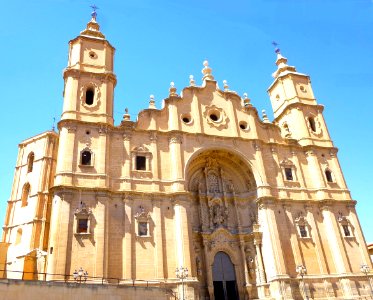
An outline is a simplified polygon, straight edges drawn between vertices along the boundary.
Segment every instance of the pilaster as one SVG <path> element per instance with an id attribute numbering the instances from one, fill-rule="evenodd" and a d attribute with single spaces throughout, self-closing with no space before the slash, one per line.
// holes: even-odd
<path id="1" fill-rule="evenodd" d="M 179 191 L 180 187 L 178 181 L 182 179 L 183 177 L 183 169 L 181 153 L 182 136 L 178 134 L 174 134 L 170 136 L 169 141 L 170 156 L 171 160 L 169 165 L 171 169 L 170 172 L 171 176 L 171 180 L 176 181 L 173 184 L 172 190 L 175 191 Z"/>
<path id="2" fill-rule="evenodd" d="M 74 238 L 69 233 L 70 224 L 73 220 L 70 220 L 71 214 L 70 212 L 71 208 L 71 202 L 73 198 L 73 194 L 69 192 L 63 192 L 59 193 L 55 193 L 52 206 L 52 218 L 55 222 L 51 222 L 50 235 L 49 248 L 53 247 L 53 254 L 48 256 L 47 269 L 47 273 L 52 274 L 65 274 L 69 273 L 69 266 L 66 265 L 67 257 L 70 253 L 67 253 L 68 241 Z M 48 275 L 48 280 L 65 280 L 64 276 L 57 276 Z"/>
<path id="3" fill-rule="evenodd" d="M 154 218 L 154 222 L 155 226 L 154 231 L 154 242 L 155 240 L 154 255 L 155 259 L 154 263 L 155 273 L 155 277 L 159 279 L 163 279 L 165 277 L 164 274 L 164 259 L 168 259 L 163 257 L 163 235 L 161 223 L 162 223 L 162 217 L 163 219 L 161 200 L 157 199 L 156 200 L 152 200 L 153 204 Z"/>
<path id="4" fill-rule="evenodd" d="M 134 246 L 135 234 L 132 214 L 133 216 L 133 199 L 127 195 L 125 195 L 123 200 L 124 204 L 124 221 L 125 233 L 123 239 L 123 266 L 122 268 L 124 272 L 123 278 L 130 279 L 136 279 L 135 273 L 133 269 L 134 265 L 134 259 L 135 255 L 134 250 Z"/>

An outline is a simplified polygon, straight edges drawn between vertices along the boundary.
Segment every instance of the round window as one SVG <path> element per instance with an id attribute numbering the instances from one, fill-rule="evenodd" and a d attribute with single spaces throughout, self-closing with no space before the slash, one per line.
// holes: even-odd
<path id="1" fill-rule="evenodd" d="M 189 113 L 187 114 L 182 114 L 181 116 L 181 120 L 184 122 L 182 123 L 189 124 L 192 122 L 192 118 L 190 114 Z"/>
<path id="2" fill-rule="evenodd" d="M 97 58 L 97 54 L 95 52 L 91 51 L 89 52 L 89 56 L 92 60 L 93 59 Z"/>
<path id="3" fill-rule="evenodd" d="M 242 120 L 239 124 L 239 127 L 243 130 L 247 130 L 248 129 L 248 125 L 247 122 L 243 121 Z"/>
<path id="4" fill-rule="evenodd" d="M 215 122 L 219 121 L 220 117 L 220 116 L 219 112 L 211 112 L 209 116 L 211 120 Z"/>

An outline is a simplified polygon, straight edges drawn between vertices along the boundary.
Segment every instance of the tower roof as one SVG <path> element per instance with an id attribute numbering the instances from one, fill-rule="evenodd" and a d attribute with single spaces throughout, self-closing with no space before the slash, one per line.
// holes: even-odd
<path id="1" fill-rule="evenodd" d="M 83 36 L 87 36 L 96 38 L 105 39 L 105 35 L 100 32 L 100 26 L 97 22 L 96 17 L 97 19 L 97 13 L 96 11 L 97 7 L 95 6 L 91 7 L 94 9 L 92 13 L 91 14 L 91 19 L 87 24 L 87 26 L 85 30 L 81 31 L 80 35 Z"/>
<path id="2" fill-rule="evenodd" d="M 296 68 L 293 66 L 289 66 L 287 63 L 287 58 L 282 55 L 279 50 L 277 53 L 277 54 L 276 64 L 278 68 L 272 75 L 275 79 L 276 78 L 280 76 L 285 74 L 283 73 L 297 73 Z"/>

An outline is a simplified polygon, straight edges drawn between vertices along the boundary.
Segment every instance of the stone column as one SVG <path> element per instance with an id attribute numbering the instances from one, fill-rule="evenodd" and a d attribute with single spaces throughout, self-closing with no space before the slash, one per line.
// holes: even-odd
<path id="1" fill-rule="evenodd" d="M 265 267 L 264 267 L 260 241 L 256 240 L 254 240 L 255 249 L 256 249 L 257 258 L 257 262 L 259 277 L 259 283 L 261 284 L 266 283 Z"/>
<path id="2" fill-rule="evenodd" d="M 175 223 L 175 237 L 177 253 L 176 258 L 177 256 L 177 265 L 180 266 L 186 267 L 191 271 L 191 255 L 189 247 L 190 240 L 189 238 L 187 212 L 187 202 L 185 201 L 177 200 L 174 205 L 174 209 L 175 213 L 174 217 Z"/>
<path id="3" fill-rule="evenodd" d="M 251 291 L 251 285 L 249 279 L 249 271 L 247 265 L 245 250 L 245 242 L 244 240 L 240 240 L 240 247 L 242 263 L 244 267 L 244 279 L 245 293 L 247 293 L 249 295 Z"/>
<path id="4" fill-rule="evenodd" d="M 319 234 L 318 226 L 315 220 L 314 216 L 316 212 L 314 211 L 318 208 L 314 206 L 316 205 L 305 205 L 307 220 L 309 223 L 310 228 L 312 229 L 310 233 L 311 237 L 315 244 L 315 250 L 321 274 L 327 274 L 327 266 L 325 260 L 324 254 L 323 253 L 322 242 L 320 237 Z"/>
<path id="5" fill-rule="evenodd" d="M 309 176 L 308 176 L 306 181 L 309 187 L 310 182 L 311 184 L 312 182 L 312 187 L 317 188 L 323 187 L 325 186 L 323 176 L 320 167 L 320 165 L 316 156 L 314 150 L 310 149 L 305 152 L 308 168 L 309 173 L 308 171 Z M 321 192 L 318 192 L 318 196 L 322 199 L 324 199 L 324 192 L 319 191 Z"/>
<path id="6" fill-rule="evenodd" d="M 266 298 L 266 293 L 265 286 L 263 286 L 267 281 L 263 262 L 263 258 L 261 248 L 261 240 L 257 236 L 254 240 L 255 249 L 256 253 L 256 272 L 257 278 L 256 278 L 258 289 L 257 287 L 258 295 L 259 299 L 263 299 Z"/>
<path id="7" fill-rule="evenodd" d="M 154 251 L 155 251 L 154 255 L 155 259 L 154 263 L 156 278 L 161 279 L 165 278 L 164 277 L 163 254 L 163 237 L 162 226 L 161 226 L 163 215 L 162 217 L 161 200 L 157 199 L 153 200 L 154 222 L 155 226 L 154 231 L 154 238 L 155 244 Z"/>
<path id="8" fill-rule="evenodd" d="M 370 258 L 370 256 L 368 252 L 367 247 L 365 247 L 366 243 L 364 236 L 362 232 L 359 220 L 358 220 L 355 208 L 356 202 L 354 202 L 347 205 L 347 207 L 349 211 L 349 219 L 354 229 L 354 235 L 357 241 L 357 245 L 361 245 L 359 248 L 361 255 L 361 262 L 368 265 L 371 270 L 372 270 L 372 262 Z"/>
<path id="9" fill-rule="evenodd" d="M 286 218 L 291 222 L 287 222 L 287 234 L 290 238 L 290 242 L 292 250 L 294 256 L 295 264 L 297 265 L 301 264 L 304 265 L 305 263 L 303 260 L 301 252 L 301 246 L 299 243 L 298 237 L 297 226 L 294 222 L 293 217 L 291 212 L 291 208 L 292 206 L 288 204 L 284 204 L 283 206 L 286 216 Z M 290 270 L 292 274 L 296 272 L 295 268 L 294 270 Z"/>
<path id="10" fill-rule="evenodd" d="M 158 180 L 159 180 L 158 165 L 158 154 L 157 139 L 157 135 L 156 131 L 153 131 L 149 132 L 149 137 L 151 144 L 152 160 L 152 164 L 150 165 L 148 170 L 151 170 L 153 175 L 153 179 Z M 159 184 L 154 182 L 153 181 L 152 186 L 153 191 L 159 191 Z M 150 159 L 148 159 L 148 160 L 150 164 Z"/>
<path id="11" fill-rule="evenodd" d="M 123 278 L 128 279 L 134 279 L 135 275 L 133 271 L 133 260 L 136 256 L 134 252 L 133 242 L 135 233 L 134 229 L 132 213 L 133 199 L 127 196 L 123 199 L 124 203 L 124 231 L 125 233 L 123 239 Z"/>
<path id="12" fill-rule="evenodd" d="M 108 129 L 105 125 L 101 125 L 99 129 L 99 147 L 100 148 L 96 149 L 95 158 L 97 158 L 97 161 L 95 161 L 95 165 L 98 173 L 101 175 L 99 181 L 99 186 L 102 187 L 108 187 L 109 185 L 109 177 L 108 175 L 110 171 L 110 165 L 107 163 L 108 161 L 107 157 L 109 156 L 109 147 L 108 147 L 110 140 L 108 134 Z M 102 175 L 104 175 L 104 178 L 102 178 Z"/>
<path id="13" fill-rule="evenodd" d="M 180 187 L 179 186 L 179 182 L 183 177 L 183 168 L 181 154 L 181 150 L 182 136 L 181 136 L 177 134 L 173 134 L 169 139 L 170 161 L 171 162 L 169 165 L 171 169 L 170 171 L 171 179 L 172 180 L 174 181 L 172 189 L 174 191 L 179 191 Z"/>
<path id="14" fill-rule="evenodd" d="M 130 190 L 131 188 L 131 183 L 129 179 L 131 176 L 131 165 L 134 166 L 135 164 L 135 158 L 136 157 L 132 156 L 131 149 L 131 143 L 132 131 L 126 130 L 123 134 L 123 139 L 124 155 L 125 153 L 123 160 L 124 161 L 122 169 L 122 176 L 127 179 L 122 185 L 121 184 L 123 190 Z"/>
<path id="15" fill-rule="evenodd" d="M 55 186 L 62 185 L 73 185 L 72 178 L 72 174 L 75 169 L 74 162 L 80 164 L 80 150 L 76 154 L 75 143 L 75 138 L 76 126 L 70 122 L 64 124 L 60 131 L 59 146 L 57 161 L 56 169 Z M 74 160 L 75 157 L 76 162 Z"/>
<path id="16" fill-rule="evenodd" d="M 258 188 L 258 197 L 271 196 L 271 192 L 267 180 L 266 170 L 265 168 L 263 155 L 261 147 L 258 143 L 258 142 L 253 141 L 253 146 L 255 150 L 255 161 L 258 165 L 257 166 L 259 173 L 262 174 L 262 178 L 263 182 L 258 182 L 257 178 L 255 178 L 257 182 Z"/>
<path id="17" fill-rule="evenodd" d="M 269 234 L 269 240 L 265 241 L 271 243 L 271 250 L 274 260 L 275 266 L 274 264 L 275 275 L 282 275 L 286 274 L 286 265 L 284 259 L 284 253 L 282 252 L 281 241 L 275 213 L 276 205 L 269 199 L 262 199 L 259 207 L 263 214 L 263 220 L 266 224 L 265 228 L 268 232 L 266 233 Z M 263 237 L 264 239 L 264 232 Z"/>
<path id="18" fill-rule="evenodd" d="M 329 245 L 336 270 L 339 275 L 345 274 L 349 272 L 348 261 L 343 245 L 343 242 L 340 237 L 339 226 L 337 222 L 336 218 L 334 214 L 331 210 L 329 205 L 326 204 L 321 207 L 322 213 L 324 220 L 324 228 L 327 238 L 325 237 Z M 348 279 L 343 279 L 343 277 L 340 281 L 342 287 L 344 297 L 353 297 L 353 296 Z"/>
<path id="19" fill-rule="evenodd" d="M 260 199 L 258 204 L 259 204 L 260 211 L 263 231 L 263 245 L 266 250 L 265 255 L 265 267 L 271 272 L 266 274 L 274 279 L 271 280 L 271 296 L 279 300 L 287 299 L 286 291 L 288 290 L 285 286 L 285 279 L 288 279 L 287 270 L 285 260 L 285 254 L 282 249 L 280 233 L 281 233 L 276 218 L 276 212 L 277 208 L 271 199 Z"/>
<path id="20" fill-rule="evenodd" d="M 318 206 L 312 205 L 305 205 L 305 209 L 307 214 L 307 220 L 309 223 L 311 229 L 311 237 L 315 244 L 315 250 L 318 263 L 321 275 L 328 275 L 328 270 L 326 262 L 322 244 L 322 240 L 319 233 L 320 233 L 317 223 L 314 217 Z M 326 297 L 334 297 L 333 289 L 330 281 L 324 279 L 324 289 Z"/>
<path id="21" fill-rule="evenodd" d="M 96 249 L 95 272 L 94 276 L 101 277 L 106 277 L 107 269 L 107 225 L 107 203 L 108 199 L 107 195 L 102 193 L 96 195 L 96 201 L 95 216 L 97 224 L 94 231 L 94 235 L 96 244 Z"/>
<path id="22" fill-rule="evenodd" d="M 206 268 L 206 282 L 210 298 L 210 300 L 214 299 L 214 289 L 213 284 L 212 265 L 214 257 L 210 257 L 209 248 L 209 241 L 204 239 L 203 242 L 204 252 L 205 256 Z"/>
<path id="23" fill-rule="evenodd" d="M 71 255 L 71 253 L 67 253 L 68 240 L 74 238 L 69 235 L 69 231 L 70 223 L 75 220 L 70 220 L 71 214 L 70 207 L 73 196 L 73 194 L 68 192 L 60 193 L 56 192 L 53 199 L 51 219 L 55 221 L 50 223 L 50 234 L 49 247 L 53 247 L 52 255 L 49 250 L 47 269 L 47 273 L 52 274 L 67 274 L 69 271 L 69 266 L 66 266 L 67 255 Z M 58 276 L 48 275 L 47 280 L 65 280 L 65 276 Z"/>

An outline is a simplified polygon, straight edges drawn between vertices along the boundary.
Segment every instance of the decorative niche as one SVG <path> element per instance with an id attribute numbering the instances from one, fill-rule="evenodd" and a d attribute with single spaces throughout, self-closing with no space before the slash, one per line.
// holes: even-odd
<path id="1" fill-rule="evenodd" d="M 136 236 L 140 238 L 147 238 L 151 237 L 150 232 L 150 219 L 151 221 L 150 213 L 146 211 L 144 207 L 140 205 L 138 211 L 135 215 L 135 226 Z"/>
<path id="2" fill-rule="evenodd" d="M 74 234 L 83 236 L 86 235 L 91 235 L 91 228 L 92 212 L 90 208 L 87 208 L 85 203 L 81 201 L 78 208 L 75 211 L 74 215 L 75 217 Z"/>

